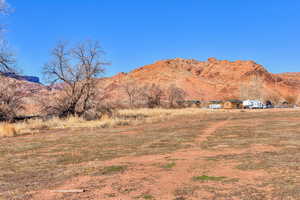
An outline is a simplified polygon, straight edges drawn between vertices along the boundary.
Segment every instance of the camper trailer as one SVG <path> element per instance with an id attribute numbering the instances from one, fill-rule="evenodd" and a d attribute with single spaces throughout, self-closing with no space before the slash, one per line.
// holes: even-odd
<path id="1" fill-rule="evenodd" d="M 210 101 L 208 107 L 208 108 L 213 109 L 222 109 L 223 107 L 223 102 L 221 101 Z"/>
<path id="2" fill-rule="evenodd" d="M 246 100 L 244 101 L 243 102 L 243 108 L 248 109 L 263 109 L 267 107 L 260 101 L 258 100 Z"/>

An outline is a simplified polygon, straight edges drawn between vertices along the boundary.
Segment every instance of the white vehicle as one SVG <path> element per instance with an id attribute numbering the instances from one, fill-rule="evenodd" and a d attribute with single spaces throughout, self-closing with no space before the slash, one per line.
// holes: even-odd
<path id="1" fill-rule="evenodd" d="M 253 109 L 262 109 L 266 108 L 266 104 L 265 106 L 261 101 L 257 100 L 246 100 L 244 101 L 243 102 L 243 106 L 244 108 Z"/>
<path id="2" fill-rule="evenodd" d="M 221 109 L 222 107 L 222 105 L 220 104 L 213 104 L 209 105 L 209 108 L 212 109 Z"/>

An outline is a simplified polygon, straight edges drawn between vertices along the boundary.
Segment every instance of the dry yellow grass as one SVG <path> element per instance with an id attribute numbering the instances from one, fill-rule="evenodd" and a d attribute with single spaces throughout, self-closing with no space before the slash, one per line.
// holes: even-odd
<path id="1" fill-rule="evenodd" d="M 180 115 L 190 115 L 202 113 L 207 112 L 207 111 L 196 108 L 178 109 L 163 109 L 159 108 L 157 109 L 128 109 L 120 110 L 112 117 L 103 117 L 99 120 L 87 121 L 82 118 L 78 117 L 70 117 L 66 119 L 53 118 L 48 120 L 36 119 L 28 120 L 23 122 L 19 122 L 11 125 L 7 125 L 3 124 L 2 127 L 14 127 L 15 131 L 11 131 L 14 129 L 8 129 L 1 134 L 1 136 L 15 136 L 17 131 L 19 135 L 39 133 L 42 130 L 52 129 L 73 128 L 107 128 L 119 126 L 130 125 L 136 125 L 144 123 L 153 123 L 158 122 Z"/>
<path id="2" fill-rule="evenodd" d="M 48 120 L 36 119 L 29 120 L 22 122 L 20 122 L 10 125 L 15 127 L 15 129 L 18 133 L 18 135 L 30 134 L 34 134 L 39 132 L 43 130 L 59 129 L 70 128 L 106 128 L 113 127 L 121 125 L 130 125 L 129 120 L 125 120 L 116 118 L 105 118 L 98 120 L 91 121 L 87 121 L 82 118 L 78 117 L 70 117 L 66 119 L 53 118 Z M 0 135 L 1 136 L 3 137 L 3 135 Z"/>
<path id="3" fill-rule="evenodd" d="M 137 125 L 145 123 L 154 123 L 159 122 L 173 118 L 179 116 L 189 116 L 209 113 L 236 112 L 255 112 L 266 111 L 264 110 L 219 110 L 203 109 L 195 108 L 173 109 L 167 109 L 159 108 L 153 109 L 144 108 L 140 109 L 125 109 L 117 111 L 111 118 L 106 116 L 99 120 L 87 121 L 82 118 L 78 117 L 70 117 L 66 119 L 53 118 L 48 120 L 36 119 L 26 121 L 13 124 L 9 124 L 5 123 L 0 125 L 1 130 L 0 137 L 10 137 L 18 135 L 31 134 L 37 133 L 43 130 L 52 129 L 75 128 L 109 128 L 118 126 L 131 125 Z M 279 110 L 273 109 L 271 111 L 277 111 Z"/>
<path id="4" fill-rule="evenodd" d="M 3 137 L 12 137 L 17 136 L 17 131 L 14 125 L 15 124 L 4 123 L 0 125 L 0 136 Z"/>

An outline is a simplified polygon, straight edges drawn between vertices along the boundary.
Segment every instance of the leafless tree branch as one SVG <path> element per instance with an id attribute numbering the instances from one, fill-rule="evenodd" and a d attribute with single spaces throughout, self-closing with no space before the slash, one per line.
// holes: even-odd
<path id="1" fill-rule="evenodd" d="M 62 84 L 62 97 L 56 99 L 57 103 L 57 110 L 60 110 L 59 115 L 63 117 L 70 115 L 82 115 L 86 110 L 90 109 L 91 101 L 96 94 L 96 86 L 97 82 L 96 78 L 100 75 L 104 73 L 104 65 L 108 63 L 101 62 L 102 58 L 103 52 L 98 42 L 94 41 L 85 41 L 73 47 L 69 48 L 66 42 L 59 42 L 56 47 L 52 51 L 52 60 L 44 66 L 44 73 L 48 79 L 53 84 Z M 58 104 L 64 102 L 64 106 L 62 107 L 58 106 Z"/>

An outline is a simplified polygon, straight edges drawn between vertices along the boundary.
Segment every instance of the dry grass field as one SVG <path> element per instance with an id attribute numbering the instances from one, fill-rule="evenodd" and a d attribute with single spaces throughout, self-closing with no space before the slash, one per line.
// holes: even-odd
<path id="1" fill-rule="evenodd" d="M 236 200 L 240 199 L 247 200 L 289 200 L 300 199 L 300 109 L 288 110 L 232 111 L 210 111 L 197 109 L 167 110 L 160 109 L 152 110 L 142 110 L 122 110 L 112 119 L 104 119 L 97 121 L 86 122 L 78 118 L 74 118 L 63 121 L 56 119 L 44 122 L 39 120 L 15 124 L 14 128 L 17 133 L 17 137 L 6 137 L 0 138 L 0 199 L 32 200 L 132 200 L 136 199 L 161 200 Z M 73 190 L 78 189 L 85 191 L 78 193 L 63 193 L 56 190 Z"/>

